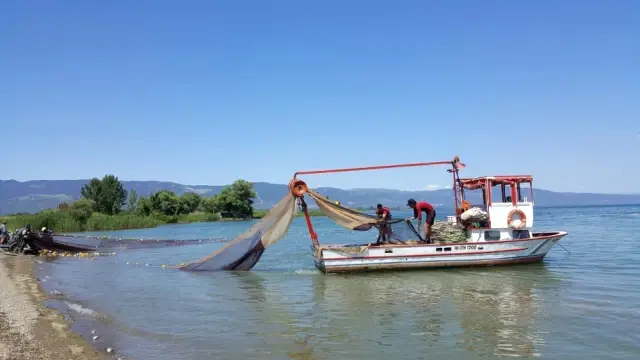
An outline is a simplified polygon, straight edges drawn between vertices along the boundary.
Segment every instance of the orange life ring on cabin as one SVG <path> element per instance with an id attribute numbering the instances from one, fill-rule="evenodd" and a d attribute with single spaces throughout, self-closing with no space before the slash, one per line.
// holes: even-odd
<path id="1" fill-rule="evenodd" d="M 514 209 L 508 214 L 507 221 L 508 226 L 513 228 L 516 229 L 521 229 L 525 227 L 526 225 L 526 216 L 524 212 L 518 209 Z M 514 215 L 516 215 L 517 214 L 520 218 L 520 224 L 517 226 L 512 226 L 512 219 Z"/>
<path id="2" fill-rule="evenodd" d="M 297 179 L 292 179 L 289 184 L 289 188 L 292 194 L 297 197 L 301 197 L 302 196 L 307 192 L 308 188 L 305 182 Z"/>

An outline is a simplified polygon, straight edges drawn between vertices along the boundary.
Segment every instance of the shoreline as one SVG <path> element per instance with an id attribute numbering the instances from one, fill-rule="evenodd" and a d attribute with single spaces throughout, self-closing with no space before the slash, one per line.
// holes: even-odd
<path id="1" fill-rule="evenodd" d="M 45 226 L 59 233 L 73 233 L 130 230 L 158 228 L 160 226 L 182 224 L 227 222 L 238 222 L 256 220 L 261 220 L 270 210 L 255 210 L 251 219 L 228 218 L 219 217 L 214 214 L 196 213 L 187 214 L 173 219 L 168 219 L 151 216 L 141 216 L 133 214 L 106 215 L 98 213 L 92 214 L 85 222 L 81 223 L 69 218 L 70 214 L 56 210 L 49 209 L 41 212 L 32 214 L 6 215 L 0 216 L 0 222 L 6 222 L 8 231 L 14 231 L 28 224 L 37 229 Z M 312 217 L 327 217 L 324 213 L 317 210 L 311 210 L 308 214 Z M 294 217 L 304 217 L 303 212 L 297 212 Z M 98 219 L 93 221 L 94 217 Z"/>
<path id="2" fill-rule="evenodd" d="M 71 325 L 61 313 L 51 308 L 46 307 L 44 303 L 47 298 L 41 283 L 37 277 L 34 258 L 29 256 L 0 253 L 0 359 L 13 360 L 36 360 L 59 359 L 88 360 L 106 360 L 110 358 L 107 354 L 98 351 L 80 335 L 71 330 Z"/>

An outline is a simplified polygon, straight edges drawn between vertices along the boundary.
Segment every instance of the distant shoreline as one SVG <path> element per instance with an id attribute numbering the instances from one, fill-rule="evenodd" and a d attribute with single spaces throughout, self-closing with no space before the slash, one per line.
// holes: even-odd
<path id="1" fill-rule="evenodd" d="M 32 213 L 48 208 L 54 208 L 62 202 L 70 203 L 79 199 L 82 186 L 88 184 L 90 179 L 83 180 L 43 180 L 21 181 L 0 180 L 0 194 L 4 194 L 0 200 L 0 214 L 8 214 L 20 212 Z M 355 204 L 360 207 L 368 207 L 376 204 L 380 200 L 387 205 L 402 207 L 408 198 L 421 199 L 453 206 L 452 189 L 413 191 L 403 191 L 395 189 L 343 189 L 331 187 L 315 187 L 318 191 L 332 199 L 340 200 L 344 204 Z M 592 206 L 611 206 L 633 204 L 640 204 L 640 193 L 611 193 L 612 188 L 602 188 L 603 193 L 589 193 L 547 190 L 534 186 L 534 197 L 538 206 L 563 207 Z M 228 185 L 192 185 L 159 181 L 133 181 L 121 180 L 122 184 L 126 190 L 135 190 L 140 197 L 147 197 L 161 189 L 168 189 L 179 195 L 189 192 L 194 192 L 205 198 L 218 194 Z M 261 209 L 268 209 L 289 191 L 286 184 L 270 183 L 256 181 L 252 183 L 257 195 L 253 206 L 265 206 Z M 480 191 L 471 191 L 466 194 L 472 203 L 481 201 Z M 309 184 L 313 189 L 313 184 Z"/>

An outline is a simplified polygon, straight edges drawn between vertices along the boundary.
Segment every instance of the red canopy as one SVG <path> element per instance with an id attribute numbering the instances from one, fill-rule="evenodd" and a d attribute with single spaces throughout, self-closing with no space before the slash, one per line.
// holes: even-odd
<path id="1" fill-rule="evenodd" d="M 486 180 L 490 180 L 491 186 L 494 186 L 504 184 L 514 184 L 532 181 L 532 175 L 510 175 L 506 176 L 496 176 L 490 177 L 490 176 L 474 178 L 470 179 L 459 179 L 460 183 L 463 188 L 468 190 L 472 190 L 484 188 Z"/>

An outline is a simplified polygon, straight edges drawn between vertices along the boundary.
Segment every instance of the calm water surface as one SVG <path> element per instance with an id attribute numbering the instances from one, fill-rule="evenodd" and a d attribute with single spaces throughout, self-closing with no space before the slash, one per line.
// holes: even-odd
<path id="1" fill-rule="evenodd" d="M 640 206 L 610 207 L 536 209 L 536 230 L 567 230 L 570 234 L 561 242 L 572 254 L 556 246 L 541 264 L 494 268 L 442 270 L 345 275 L 322 275 L 315 270 L 309 248 L 310 244 L 303 219 L 295 219 L 288 237 L 268 249 L 255 270 L 245 273 L 188 273 L 161 268 L 161 264 L 177 264 L 204 256 L 221 245 L 211 244 L 123 251 L 112 257 L 90 259 L 62 259 L 38 265 L 47 289 L 53 293 L 63 293 L 56 305 L 65 307 L 81 332 L 96 328 L 100 337 L 95 343 L 98 348 L 112 347 L 125 359 L 390 359 L 488 359 L 506 357 L 565 359 L 640 359 L 640 251 L 639 246 Z M 101 233 L 125 237 L 192 238 L 235 236 L 249 227 L 247 222 L 222 222 L 159 227 L 155 229 Z M 325 218 L 315 218 L 321 242 L 344 243 L 369 240 L 373 234 L 354 233 L 340 229 Z"/>

